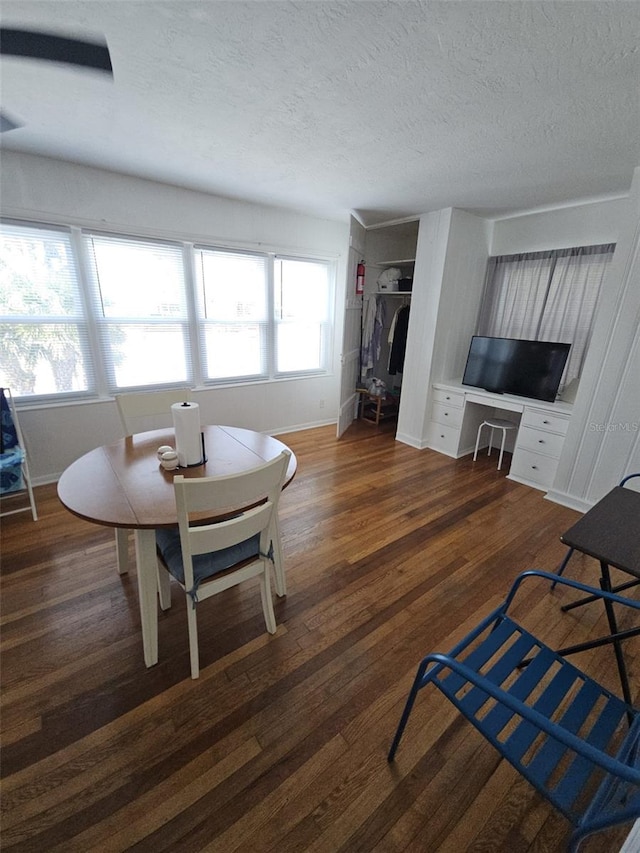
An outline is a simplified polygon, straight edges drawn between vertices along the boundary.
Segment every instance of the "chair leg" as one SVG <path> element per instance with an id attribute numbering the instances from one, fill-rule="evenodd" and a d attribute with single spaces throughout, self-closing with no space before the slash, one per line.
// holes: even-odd
<path id="1" fill-rule="evenodd" d="M 276 593 L 280 598 L 287 594 L 285 569 L 282 552 L 281 537 L 278 520 L 276 516 L 272 523 L 272 533 L 271 540 L 273 551 L 273 562 Z"/>
<path id="2" fill-rule="evenodd" d="M 28 494 L 32 515 L 33 520 L 36 521 L 38 520 L 38 516 L 37 511 L 34 494 L 29 473 L 25 471 L 23 476 L 27 487 Z"/>
<path id="3" fill-rule="evenodd" d="M 565 570 L 568 563 L 574 552 L 574 548 L 569 548 L 562 561 L 555 573 L 558 577 L 562 576 Z M 555 580 L 551 585 L 551 591 L 555 588 L 557 582 Z"/>
<path id="4" fill-rule="evenodd" d="M 393 762 L 396 752 L 403 734 L 413 707 L 417 694 L 423 685 L 421 684 L 426 668 L 426 664 L 422 661 L 419 666 L 410 691 L 387 758 L 388 762 Z"/>
<path id="5" fill-rule="evenodd" d="M 199 656 L 197 628 L 196 607 L 190 596 L 186 595 L 186 601 L 189 637 L 189 643 L 191 667 L 191 678 L 196 680 L 199 676 Z"/>
<path id="6" fill-rule="evenodd" d="M 501 470 L 501 468 L 506 438 L 506 429 L 502 429 L 502 439 L 500 452 L 498 466 L 497 470 Z"/>
<path id="7" fill-rule="evenodd" d="M 157 569 L 158 575 L 158 590 L 160 607 L 164 611 L 168 610 L 171 606 L 171 599 L 170 576 L 168 571 L 163 566 L 159 564 Z"/>
<path id="8" fill-rule="evenodd" d="M 475 447 L 473 458 L 473 461 L 476 461 L 478 452 L 481 434 L 483 424 L 481 424 L 478 429 Z"/>
<path id="9" fill-rule="evenodd" d="M 272 602 L 269 569 L 268 563 L 265 560 L 264 571 L 260 576 L 260 588 L 263 611 L 267 631 L 272 634 L 276 632 L 276 620 Z"/>
<path id="10" fill-rule="evenodd" d="M 116 528 L 115 531 L 116 555 L 118 573 L 122 575 L 128 572 L 129 532 L 127 529 L 121 528 Z"/>
<path id="11" fill-rule="evenodd" d="M 490 429 L 490 434 L 487 457 L 488 456 L 490 456 L 493 444 L 493 440 L 494 430 L 492 426 Z"/>

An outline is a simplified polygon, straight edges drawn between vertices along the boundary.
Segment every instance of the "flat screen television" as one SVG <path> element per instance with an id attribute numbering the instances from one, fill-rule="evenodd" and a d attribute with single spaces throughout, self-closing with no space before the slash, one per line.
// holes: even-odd
<path id="1" fill-rule="evenodd" d="M 526 340 L 481 336 L 473 336 L 470 347 L 462 383 L 492 392 L 510 394 L 545 401 L 555 400 L 570 348 L 568 343 Z"/>

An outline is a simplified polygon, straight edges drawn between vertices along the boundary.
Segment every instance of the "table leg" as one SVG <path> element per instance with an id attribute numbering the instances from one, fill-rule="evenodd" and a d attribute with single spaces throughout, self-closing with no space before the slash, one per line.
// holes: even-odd
<path id="1" fill-rule="evenodd" d="M 613 643 L 622 689 L 624 699 L 630 705 L 632 704 L 628 678 L 622 648 L 620 641 L 616 636 L 618 633 L 617 623 L 612 602 L 605 599 L 604 603 L 611 634 L 614 638 Z M 600 585 L 603 591 L 611 592 L 612 588 L 609 567 L 607 563 L 601 560 L 601 574 Z"/>
<path id="2" fill-rule="evenodd" d="M 135 529 L 135 539 L 139 601 L 145 665 L 149 667 L 158 663 L 158 617 L 156 597 L 157 593 L 157 564 L 155 530 L 151 529 Z"/>
<path id="3" fill-rule="evenodd" d="M 128 562 L 129 532 L 128 529 L 122 528 L 115 528 L 117 568 L 119 574 L 123 574 L 127 573 L 129 567 Z"/>

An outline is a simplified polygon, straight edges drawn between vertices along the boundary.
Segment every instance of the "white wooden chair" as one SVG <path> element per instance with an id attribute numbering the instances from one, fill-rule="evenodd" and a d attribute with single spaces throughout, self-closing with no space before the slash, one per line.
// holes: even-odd
<path id="1" fill-rule="evenodd" d="M 132 392 L 116 395 L 116 401 L 125 436 L 129 436 L 136 433 L 172 425 L 171 407 L 175 402 L 191 401 L 191 390 L 186 388 L 173 389 L 144 392 Z M 118 527 L 115 532 L 118 572 L 123 575 L 128 569 L 128 557 L 129 531 Z"/>
<path id="2" fill-rule="evenodd" d="M 27 511 L 31 511 L 34 522 L 38 519 L 37 511 L 28 464 L 27 452 L 10 388 L 0 388 L 0 495 L 6 495 L 5 501 L 9 508 L 0 512 L 0 517 Z M 14 506 L 14 500 L 22 493 L 28 496 L 28 505 Z"/>
<path id="3" fill-rule="evenodd" d="M 170 574 L 178 582 L 186 594 L 192 679 L 199 677 L 199 657 L 196 612 L 198 602 L 253 577 L 259 577 L 263 612 L 268 633 L 275 633 L 276 625 L 271 596 L 270 571 L 278 533 L 276 522 L 279 501 L 291 453 L 284 451 L 274 460 L 240 474 L 203 478 L 187 478 L 179 474 L 173 479 L 180 530 L 162 529 L 156 531 L 156 541 L 160 565 L 160 603 L 163 610 L 170 606 Z M 204 515 L 210 517 L 220 516 L 222 520 L 207 524 L 197 523 Z"/>

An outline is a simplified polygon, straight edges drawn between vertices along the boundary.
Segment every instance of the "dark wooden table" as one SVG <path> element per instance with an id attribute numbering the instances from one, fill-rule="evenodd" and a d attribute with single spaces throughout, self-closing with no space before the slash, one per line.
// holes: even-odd
<path id="1" fill-rule="evenodd" d="M 173 484 L 174 474 L 181 474 L 187 477 L 202 477 L 234 474 L 249 470 L 276 457 L 285 449 L 291 453 L 285 485 L 294 477 L 297 465 L 296 457 L 283 443 L 272 437 L 250 430 L 227 426 L 203 426 L 206 462 L 198 466 L 165 471 L 161 466 L 156 452 L 161 445 L 176 446 L 173 428 L 141 433 L 122 439 L 114 444 L 97 448 L 72 463 L 63 473 L 58 483 L 58 496 L 63 505 L 76 516 L 100 525 L 133 530 L 135 538 L 137 575 L 145 664 L 151 667 L 158 659 L 157 612 L 157 563 L 155 541 L 155 529 L 163 527 L 177 527 L 177 516 Z M 276 588 L 280 595 L 284 593 L 284 576 L 278 530 L 276 530 Z"/>
<path id="2" fill-rule="evenodd" d="M 613 591 L 633 585 L 640 579 L 640 493 L 629 488 L 618 486 L 608 493 L 568 530 L 561 537 L 561 541 L 577 551 L 587 554 L 600 562 L 601 571 L 600 586 L 607 591 L 612 591 L 610 567 L 614 567 L 633 576 L 635 580 Z M 561 650 L 565 654 L 583 650 L 607 643 L 613 643 L 625 700 L 631 705 L 629 685 L 621 644 L 622 640 L 640 634 L 640 627 L 619 632 L 612 602 L 605 602 L 610 632 L 609 637 Z M 588 597 L 564 606 L 562 610 L 568 610 L 594 600 Z"/>

